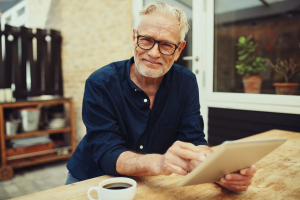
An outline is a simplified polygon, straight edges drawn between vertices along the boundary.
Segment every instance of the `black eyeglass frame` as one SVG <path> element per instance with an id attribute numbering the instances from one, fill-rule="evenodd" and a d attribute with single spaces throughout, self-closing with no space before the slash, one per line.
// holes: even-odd
<path id="1" fill-rule="evenodd" d="M 137 44 L 141 49 L 148 50 L 152 49 L 155 45 L 157 42 L 158 44 L 158 48 L 160 53 L 164 55 L 171 56 L 173 55 L 179 46 L 181 44 L 177 45 L 175 44 L 170 42 L 162 41 L 154 39 L 154 38 L 142 35 L 138 35 L 138 31 L 137 33 Z M 174 52 L 171 54 L 165 54 L 161 52 L 160 47 L 160 43 L 163 42 L 171 44 L 175 46 Z M 154 44 L 148 49 L 143 48 L 139 45 L 139 41 L 138 43 L 140 37 L 145 37 L 150 39 L 154 41 Z"/>

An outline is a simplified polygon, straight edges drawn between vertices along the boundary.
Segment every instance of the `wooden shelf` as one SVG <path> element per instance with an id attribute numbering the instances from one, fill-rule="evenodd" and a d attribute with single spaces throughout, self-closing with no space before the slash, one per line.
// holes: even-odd
<path id="1" fill-rule="evenodd" d="M 37 136 L 48 134 L 55 134 L 65 132 L 69 132 L 71 131 L 71 127 L 67 127 L 59 129 L 54 129 L 42 130 L 31 132 L 26 132 L 18 133 L 15 135 L 9 136 L 5 136 L 5 139 L 8 140 L 18 138 L 24 138 L 28 137 Z"/>
<path id="2" fill-rule="evenodd" d="M 34 165 L 46 163 L 61 160 L 68 159 L 70 158 L 72 154 L 68 154 L 66 155 L 59 155 L 49 156 L 41 158 L 34 160 L 36 159 L 29 159 L 25 161 L 22 161 L 15 163 L 10 164 L 11 167 L 17 169 L 15 168 L 20 168 Z"/>
<path id="3" fill-rule="evenodd" d="M 22 101 L 18 102 L 4 103 L 0 103 L 0 105 L 4 108 L 12 108 L 28 106 L 36 106 L 41 105 L 39 106 L 52 105 L 57 105 L 70 102 L 70 99 L 66 98 L 60 98 L 62 99 L 45 100 L 40 100 Z"/>
<path id="4" fill-rule="evenodd" d="M 20 168 L 34 165 L 56 161 L 60 160 L 69 159 L 74 151 L 76 147 L 75 126 L 75 121 L 74 104 L 71 98 L 58 98 L 57 99 L 45 100 L 35 100 L 21 101 L 9 103 L 0 103 L 0 160 L 1 158 L 0 170 L 2 169 L 11 168 L 11 172 L 7 178 L 7 176 L 1 177 L 0 173 L 0 180 L 6 180 L 12 178 L 13 174 L 12 168 Z M 28 132 L 17 133 L 16 135 L 8 136 L 5 135 L 4 110 L 8 108 L 18 108 L 36 106 L 48 108 L 49 106 L 56 105 L 65 105 L 66 104 L 66 108 L 69 112 L 70 124 L 68 127 L 57 129 L 40 130 L 36 131 Z M 69 154 L 59 155 L 64 152 L 59 152 L 59 148 L 47 151 L 48 150 L 42 150 L 32 153 L 28 153 L 23 155 L 17 156 L 13 156 L 7 157 L 6 153 L 7 151 L 7 140 L 19 138 L 24 138 L 49 134 L 58 134 L 61 133 L 70 133 L 70 137 L 65 138 L 70 145 L 68 148 Z"/>
<path id="5" fill-rule="evenodd" d="M 39 151 L 28 153 L 21 154 L 12 156 L 8 156 L 7 159 L 8 160 L 14 160 L 22 158 L 27 158 L 37 156 L 43 155 L 51 153 L 56 153 L 62 150 L 68 150 L 66 151 L 72 150 L 72 146 L 67 146 L 63 147 L 51 149 Z"/>

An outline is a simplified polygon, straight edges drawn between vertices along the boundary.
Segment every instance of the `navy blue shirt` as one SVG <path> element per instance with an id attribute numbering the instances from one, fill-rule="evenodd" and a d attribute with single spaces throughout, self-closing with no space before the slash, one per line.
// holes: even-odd
<path id="1" fill-rule="evenodd" d="M 198 86 L 195 75 L 191 71 L 184 67 L 174 64 L 169 71 L 165 75 L 156 95 L 152 110 L 149 108 L 150 104 L 150 99 L 130 78 L 130 66 L 134 61 L 133 57 L 132 59 L 112 63 L 97 70 L 86 81 L 82 112 L 83 121 L 86 127 L 87 133 L 77 147 L 70 160 L 67 165 L 68 169 L 74 177 L 83 180 L 103 175 L 119 175 L 116 171 L 116 162 L 120 154 L 125 151 L 131 151 L 143 154 L 146 153 L 155 153 L 164 154 L 171 145 L 177 140 L 193 143 L 195 145 L 207 145 L 203 131 L 203 120 L 200 114 L 200 110 Z"/>

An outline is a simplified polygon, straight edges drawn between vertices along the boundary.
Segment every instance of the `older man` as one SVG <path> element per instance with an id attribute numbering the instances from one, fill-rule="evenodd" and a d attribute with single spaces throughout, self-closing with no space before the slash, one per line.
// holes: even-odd
<path id="1" fill-rule="evenodd" d="M 202 162 L 211 151 L 204 138 L 203 127 L 203 120 L 200 113 L 198 86 L 195 75 L 189 70 L 174 63 L 179 57 L 186 44 L 184 38 L 188 30 L 188 22 L 185 14 L 180 8 L 171 6 L 161 2 L 155 2 L 147 5 L 140 13 L 140 19 L 138 27 L 133 30 L 133 41 L 134 57 L 128 60 L 112 63 L 99 69 L 90 76 L 86 82 L 85 92 L 83 102 L 83 120 L 87 129 L 87 133 L 78 146 L 67 166 L 69 170 L 69 176 L 66 184 L 106 174 L 118 176 L 123 175 L 133 176 L 168 175 L 174 173 L 185 175 L 193 170 L 195 166 Z M 254 166 L 238 173 L 228 174 L 218 182 L 221 186 L 234 191 L 243 191 L 247 189 L 256 170 Z"/>

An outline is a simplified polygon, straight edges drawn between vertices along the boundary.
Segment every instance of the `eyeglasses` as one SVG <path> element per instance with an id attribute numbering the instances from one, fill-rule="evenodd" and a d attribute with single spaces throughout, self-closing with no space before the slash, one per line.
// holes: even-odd
<path id="1" fill-rule="evenodd" d="M 161 53 L 169 56 L 173 55 L 178 47 L 178 45 L 168 42 L 156 40 L 150 37 L 141 35 L 137 35 L 137 43 L 140 48 L 145 50 L 149 50 L 152 49 L 155 44 L 158 43 L 158 48 L 160 52 Z"/>

